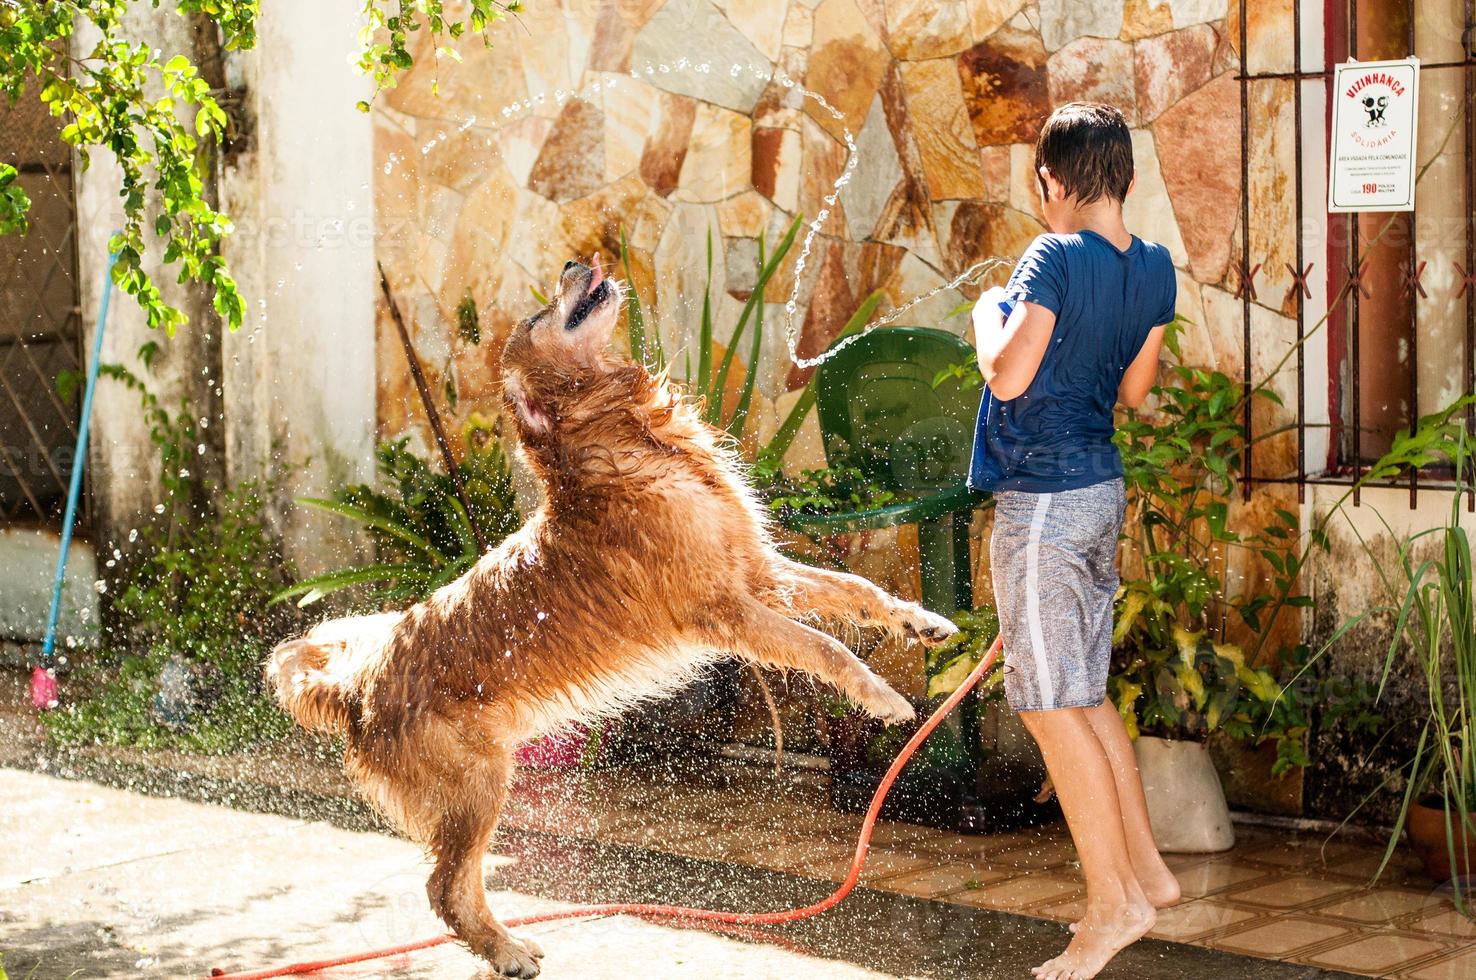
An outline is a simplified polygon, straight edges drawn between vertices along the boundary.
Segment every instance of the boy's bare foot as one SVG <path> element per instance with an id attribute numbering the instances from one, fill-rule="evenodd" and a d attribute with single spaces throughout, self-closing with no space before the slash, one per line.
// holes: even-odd
<path id="1" fill-rule="evenodd" d="M 1146 870 L 1135 870 L 1135 874 L 1145 896 L 1156 909 L 1165 909 L 1178 903 L 1182 896 L 1180 884 L 1174 874 L 1161 859 L 1155 861 L 1156 867 Z"/>
<path id="2" fill-rule="evenodd" d="M 1182 896 L 1181 888 L 1177 879 L 1161 858 L 1158 862 L 1158 868 L 1147 874 L 1137 874 L 1139 884 L 1145 896 L 1155 909 L 1162 910 L 1178 904 Z M 1078 932 L 1081 927 L 1081 921 L 1070 923 L 1069 928 L 1072 933 Z"/>
<path id="3" fill-rule="evenodd" d="M 1036 980 L 1091 980 L 1122 950 L 1144 936 L 1156 922 L 1156 911 L 1151 904 L 1130 902 L 1101 912 L 1090 910 L 1077 926 L 1074 937 L 1063 954 L 1032 970 Z"/>

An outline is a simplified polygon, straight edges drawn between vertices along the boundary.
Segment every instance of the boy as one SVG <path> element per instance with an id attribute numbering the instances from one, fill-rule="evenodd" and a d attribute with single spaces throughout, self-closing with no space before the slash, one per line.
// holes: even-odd
<path id="1" fill-rule="evenodd" d="M 1154 846 L 1135 757 L 1121 718 L 1105 697 L 1117 576 L 1116 551 L 1125 502 L 1121 458 L 1112 441 L 1114 404 L 1138 407 L 1155 381 L 1164 328 L 1175 317 L 1176 275 L 1166 248 L 1136 239 L 1124 226 L 1121 206 L 1135 183 L 1131 137 L 1121 112 L 1105 104 L 1071 103 L 1054 112 L 1039 135 L 1035 160 L 1049 234 L 1039 236 L 1020 260 L 1007 286 L 986 291 L 973 312 L 979 365 L 987 382 L 969 484 L 994 493 L 995 511 L 991 553 L 994 588 L 1007 657 L 1006 696 L 1040 747 L 1080 858 L 1087 885 L 1087 909 L 1064 953 L 1032 971 L 1040 980 L 1087 980 L 1154 925 L 1156 910 L 1179 901 L 1179 885 Z"/>

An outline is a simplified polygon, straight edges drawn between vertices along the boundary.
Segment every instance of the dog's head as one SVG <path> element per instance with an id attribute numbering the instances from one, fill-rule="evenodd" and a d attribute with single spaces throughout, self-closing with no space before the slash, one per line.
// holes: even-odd
<path id="1" fill-rule="evenodd" d="M 624 291 L 619 284 L 605 277 L 597 254 L 589 266 L 573 260 L 566 264 L 549 304 L 516 326 L 506 344 L 501 358 L 506 397 L 526 442 L 550 436 L 567 402 L 592 386 L 599 378 L 615 373 L 630 363 L 610 349 L 610 340 L 624 301 Z"/>

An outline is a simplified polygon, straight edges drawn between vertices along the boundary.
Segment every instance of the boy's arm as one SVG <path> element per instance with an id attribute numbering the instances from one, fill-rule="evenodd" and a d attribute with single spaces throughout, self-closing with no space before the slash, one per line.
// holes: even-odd
<path id="1" fill-rule="evenodd" d="M 1004 401 L 1012 400 L 1025 392 L 1033 380 L 1048 348 L 1057 317 L 1049 308 L 1027 301 L 1018 302 L 1006 322 L 998 304 L 1004 293 L 998 288 L 988 291 L 981 297 L 974 311 L 977 356 L 981 372 L 995 397 Z"/>
<path id="2" fill-rule="evenodd" d="M 1157 378 L 1165 326 L 1161 325 L 1152 329 L 1138 354 L 1129 366 L 1118 388 L 1118 403 L 1133 409 L 1138 408 L 1146 398 Z"/>

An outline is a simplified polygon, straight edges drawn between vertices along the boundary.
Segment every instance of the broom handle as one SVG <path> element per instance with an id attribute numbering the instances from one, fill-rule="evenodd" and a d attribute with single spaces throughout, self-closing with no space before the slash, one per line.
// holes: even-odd
<path id="1" fill-rule="evenodd" d="M 110 254 L 103 280 L 103 286 L 91 360 L 87 369 L 87 377 L 79 422 L 78 439 L 70 475 L 68 493 L 61 530 L 60 548 L 53 581 L 51 602 L 41 655 L 42 666 L 50 666 L 55 650 L 59 612 L 65 581 L 65 573 L 80 494 L 90 428 L 90 419 L 96 385 L 99 374 L 105 327 L 113 288 L 112 271 L 119 257 L 117 252 Z"/>
<path id="2" fill-rule="evenodd" d="M 482 554 L 488 551 L 488 543 L 477 521 L 464 488 L 459 468 L 444 431 L 438 411 L 435 406 L 414 347 L 401 313 L 392 292 L 382 263 L 377 263 L 381 287 L 400 337 L 413 379 L 422 401 L 435 438 L 458 497 L 466 513 L 468 522 Z"/>

